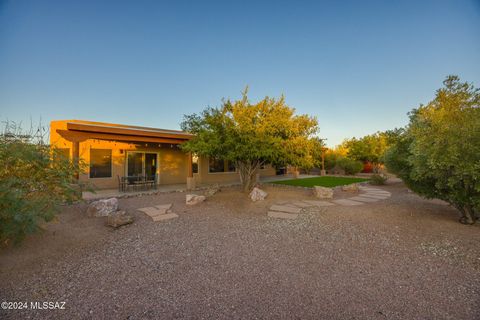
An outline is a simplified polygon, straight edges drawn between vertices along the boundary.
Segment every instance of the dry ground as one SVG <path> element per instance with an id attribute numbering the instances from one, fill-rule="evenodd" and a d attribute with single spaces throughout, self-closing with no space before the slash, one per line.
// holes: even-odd
<path id="1" fill-rule="evenodd" d="M 49 224 L 44 233 L 30 237 L 22 246 L 0 251 L 0 301 L 66 301 L 66 310 L 46 310 L 0 311 L 0 319 L 40 318 L 75 319 L 160 319 L 183 318 L 208 319 L 238 318 L 251 319 L 480 319 L 480 226 L 465 226 L 458 223 L 456 210 L 437 202 L 424 200 L 410 193 L 401 183 L 381 187 L 392 192 L 392 198 L 375 203 L 352 207 L 337 206 L 324 208 L 319 212 L 302 214 L 297 220 L 276 220 L 266 216 L 267 207 L 276 201 L 312 198 L 307 191 L 266 187 L 270 194 L 267 202 L 253 203 L 234 189 L 226 189 L 199 205 L 188 209 L 184 204 L 185 194 L 177 193 L 126 199 L 120 199 L 120 206 L 136 216 L 135 224 L 115 230 L 107 229 L 102 218 L 86 218 L 84 204 L 66 207 L 58 222 Z M 156 224 L 134 208 L 171 202 L 179 218 Z"/>

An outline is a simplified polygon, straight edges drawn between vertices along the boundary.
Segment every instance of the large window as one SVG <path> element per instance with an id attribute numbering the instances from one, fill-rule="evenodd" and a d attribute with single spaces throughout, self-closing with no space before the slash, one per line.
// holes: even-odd
<path id="1" fill-rule="evenodd" d="M 234 164 L 228 161 L 222 159 L 214 158 L 210 158 L 209 161 L 209 173 L 231 172 L 235 172 L 235 168 Z"/>
<path id="2" fill-rule="evenodd" d="M 107 178 L 112 177 L 112 151 L 109 149 L 90 149 L 90 178 Z"/>

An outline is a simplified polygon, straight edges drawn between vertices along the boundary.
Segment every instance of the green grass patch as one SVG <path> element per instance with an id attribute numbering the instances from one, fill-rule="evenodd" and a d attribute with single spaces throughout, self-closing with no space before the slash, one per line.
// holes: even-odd
<path id="1" fill-rule="evenodd" d="M 277 181 L 272 182 L 276 184 L 281 184 L 294 186 L 311 187 L 316 186 L 329 187 L 333 187 L 355 183 L 368 181 L 370 179 L 360 178 L 339 177 L 325 176 L 317 177 L 298 179 L 293 179 Z"/>

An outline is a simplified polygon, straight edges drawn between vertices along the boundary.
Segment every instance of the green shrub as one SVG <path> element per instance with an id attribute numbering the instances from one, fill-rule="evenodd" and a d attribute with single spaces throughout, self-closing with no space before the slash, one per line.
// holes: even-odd
<path id="1" fill-rule="evenodd" d="M 375 174 L 370 177 L 370 181 L 369 183 L 373 185 L 384 185 L 388 178 L 386 175 L 380 174 Z"/>
<path id="2" fill-rule="evenodd" d="M 344 170 L 346 175 L 353 175 L 359 173 L 363 168 L 363 164 L 361 161 L 357 161 L 349 158 L 343 157 L 339 158 L 337 158 L 337 163 L 336 161 L 337 166 Z"/>
<path id="3" fill-rule="evenodd" d="M 0 136 L 0 245 L 5 245 L 12 241 L 17 242 L 21 241 L 25 236 L 38 230 L 41 222 L 53 220 L 59 204 L 77 199 L 78 192 L 72 182 L 75 174 L 80 172 L 79 167 L 64 157 L 56 150 L 52 149 L 41 141 L 35 141 L 28 135 L 13 133 L 5 133 Z"/>
<path id="4" fill-rule="evenodd" d="M 474 224 L 479 217 L 480 205 L 480 90 L 468 83 L 462 83 L 457 76 L 449 76 L 444 82 L 444 87 L 438 90 L 435 99 L 426 105 L 422 105 L 410 113 L 410 122 L 403 133 L 392 147 L 387 151 L 385 159 L 389 171 L 400 177 L 411 190 L 427 198 L 437 198 L 446 201 L 459 210 L 462 216 L 460 222 L 467 224 Z"/>

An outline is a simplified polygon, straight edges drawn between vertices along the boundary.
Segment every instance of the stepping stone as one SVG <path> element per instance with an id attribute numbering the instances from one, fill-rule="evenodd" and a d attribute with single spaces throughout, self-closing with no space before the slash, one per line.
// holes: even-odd
<path id="1" fill-rule="evenodd" d="M 270 217 L 274 218 L 285 219 L 296 219 L 298 216 L 298 214 L 292 214 L 284 212 L 269 211 L 267 215 Z"/>
<path id="2" fill-rule="evenodd" d="M 371 198 L 367 197 L 359 196 L 355 196 L 357 197 L 347 198 L 350 200 L 364 202 L 376 202 L 380 200 L 380 199 Z"/>
<path id="3" fill-rule="evenodd" d="M 272 205 L 270 208 L 270 210 L 274 211 L 278 211 L 282 212 L 298 214 L 301 210 L 301 208 L 291 207 L 293 206 L 281 205 Z"/>
<path id="4" fill-rule="evenodd" d="M 301 208 L 305 208 L 313 206 L 313 205 L 306 203 L 302 201 L 297 201 L 299 202 L 293 202 L 292 204 L 296 206 Z"/>
<path id="5" fill-rule="evenodd" d="M 148 207 L 144 208 L 141 208 L 136 210 L 144 212 L 146 214 L 151 217 L 155 217 L 156 216 L 165 214 L 166 210 L 155 208 L 157 207 Z"/>
<path id="6" fill-rule="evenodd" d="M 313 200 L 303 200 L 303 202 L 307 203 L 313 206 L 322 207 L 335 205 L 332 203 L 327 201 Z"/>
<path id="7" fill-rule="evenodd" d="M 340 205 L 348 206 L 352 206 L 364 204 L 361 202 L 355 201 L 347 199 L 337 199 L 339 200 L 335 200 L 331 201 L 333 202 Z"/>
<path id="8" fill-rule="evenodd" d="M 381 194 L 388 194 L 390 195 L 391 193 L 387 191 L 379 190 L 381 191 L 373 190 L 367 190 L 366 193 Z"/>
<path id="9" fill-rule="evenodd" d="M 178 215 L 174 213 L 169 213 L 167 214 L 162 214 L 152 217 L 153 221 L 155 222 L 167 220 L 178 217 Z"/>
<path id="10" fill-rule="evenodd" d="M 171 210 L 172 204 L 163 204 L 161 205 L 156 205 L 155 207 L 159 209 L 165 209 L 165 212 L 169 210 L 170 208 Z"/>
<path id="11" fill-rule="evenodd" d="M 377 199 L 386 199 L 390 197 L 389 195 L 372 194 L 366 193 L 367 194 L 363 194 L 360 196 L 365 197 Z"/>

